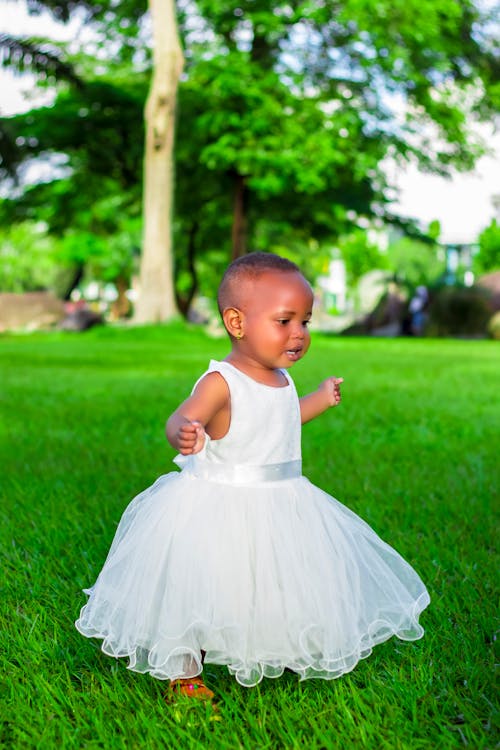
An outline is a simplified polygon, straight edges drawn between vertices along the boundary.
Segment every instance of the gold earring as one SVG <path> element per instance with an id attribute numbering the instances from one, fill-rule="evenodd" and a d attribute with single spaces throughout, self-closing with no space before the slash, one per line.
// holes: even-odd
<path id="1" fill-rule="evenodd" d="M 237 340 L 241 340 L 241 339 L 243 335 L 241 331 L 238 331 L 237 335 L 236 333 L 236 338 Z"/>

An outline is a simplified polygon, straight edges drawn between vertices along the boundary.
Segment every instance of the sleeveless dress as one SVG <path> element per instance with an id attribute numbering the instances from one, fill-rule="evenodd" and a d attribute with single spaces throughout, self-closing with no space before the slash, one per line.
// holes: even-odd
<path id="1" fill-rule="evenodd" d="M 160 477 L 153 485 L 135 498 L 124 512 L 105 563 L 75 625 L 84 636 L 102 639 L 102 651 L 113 657 L 128 657 L 130 669 L 164 679 L 195 676 L 202 671 L 201 650 L 206 652 L 205 663 L 225 664 L 241 685 L 253 686 L 266 677 L 279 677 L 287 667 L 305 678 L 334 679 L 349 671 L 378 644 L 395 635 L 404 640 L 417 640 L 424 634 L 417 617 L 430 601 L 426 588 L 412 567 L 353 512 L 301 476 L 301 425 L 298 395 L 286 370 L 287 386 L 279 388 L 259 383 L 226 362 L 211 361 L 208 372 L 219 372 L 229 387 L 231 406 L 230 430 L 222 440 L 208 440 L 200 454 L 173 459 L 183 468 Z"/>

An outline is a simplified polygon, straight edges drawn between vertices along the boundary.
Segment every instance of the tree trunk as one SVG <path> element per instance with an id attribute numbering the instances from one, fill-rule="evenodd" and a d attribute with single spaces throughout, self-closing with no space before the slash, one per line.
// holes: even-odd
<path id="1" fill-rule="evenodd" d="M 232 240 L 232 259 L 234 260 L 247 252 L 246 242 L 247 236 L 247 191 L 245 182 L 245 178 L 241 175 L 237 174 L 236 179 L 233 209 Z"/>
<path id="2" fill-rule="evenodd" d="M 174 0 L 149 0 L 153 31 L 153 76 L 145 109 L 146 135 L 144 170 L 143 207 L 144 227 L 140 274 L 140 289 L 133 320 L 140 323 L 164 321 L 174 316 L 176 312 L 173 278 L 172 243 L 173 155 L 177 87 L 183 64 L 183 56 L 178 36 Z"/>
<path id="3" fill-rule="evenodd" d="M 199 222 L 194 220 L 190 228 L 188 235 L 187 254 L 186 253 L 187 269 L 190 279 L 190 286 L 186 293 L 182 295 L 176 292 L 176 299 L 177 305 L 183 317 L 188 318 L 190 307 L 195 295 L 198 290 L 199 286 L 198 278 L 195 261 L 196 249 L 196 239 L 199 229 Z"/>
<path id="4" fill-rule="evenodd" d="M 127 291 L 130 285 L 128 279 L 121 275 L 115 279 L 115 285 L 118 295 L 116 300 L 110 305 L 110 320 L 118 320 L 126 317 L 130 310 L 130 302 L 126 294 Z"/>
<path id="5" fill-rule="evenodd" d="M 67 285 L 65 292 L 63 294 L 63 300 L 68 302 L 71 298 L 71 295 L 73 291 L 78 285 L 84 277 L 85 268 L 85 264 L 79 262 L 75 267 L 71 274 L 70 280 Z"/>

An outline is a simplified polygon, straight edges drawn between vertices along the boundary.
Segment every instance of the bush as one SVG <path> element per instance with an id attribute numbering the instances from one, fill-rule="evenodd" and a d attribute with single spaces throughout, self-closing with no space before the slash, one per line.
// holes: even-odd
<path id="1" fill-rule="evenodd" d="M 489 302 L 489 294 L 484 290 L 477 287 L 443 287 L 435 292 L 432 296 L 429 314 L 429 321 L 426 330 L 427 335 L 436 336 L 487 336 L 488 322 L 491 316 L 491 308 Z"/>
<path id="2" fill-rule="evenodd" d="M 500 268 L 500 226 L 494 218 L 489 226 L 485 228 L 479 237 L 479 252 L 474 256 L 473 263 L 474 269 L 476 273 L 485 273 L 493 271 Z"/>
<path id="3" fill-rule="evenodd" d="M 498 311 L 490 318 L 488 325 L 488 332 L 491 337 L 496 340 L 500 340 L 500 311 Z"/>

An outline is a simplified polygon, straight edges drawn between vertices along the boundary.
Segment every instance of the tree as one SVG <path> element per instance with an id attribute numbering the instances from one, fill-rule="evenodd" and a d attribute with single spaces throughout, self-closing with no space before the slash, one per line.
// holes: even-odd
<path id="1" fill-rule="evenodd" d="M 382 269 L 387 267 L 387 257 L 382 254 L 378 246 L 372 242 L 366 230 L 358 229 L 347 235 L 340 238 L 338 244 L 346 269 L 348 281 L 350 285 L 355 286 L 363 275 L 368 272 L 375 269 Z"/>
<path id="2" fill-rule="evenodd" d="M 140 295 L 136 306 L 135 319 L 139 322 L 157 322 L 171 318 L 176 312 L 172 267 L 172 221 L 174 136 L 177 88 L 183 65 L 183 57 L 177 31 L 174 0 L 149 0 L 153 26 L 153 72 L 151 86 L 145 109 L 146 131 L 143 215 L 144 219 L 144 236 L 141 263 Z"/>
<path id="3" fill-rule="evenodd" d="M 153 21 L 154 51 L 153 55 L 154 69 L 150 93 L 146 105 L 145 115 L 147 124 L 145 157 L 144 204 L 145 227 L 141 271 L 142 288 L 136 311 L 137 321 L 148 322 L 165 319 L 175 314 L 175 306 L 172 276 L 171 243 L 171 218 L 173 139 L 177 82 L 182 68 L 182 54 L 177 35 L 173 0 L 150 0 L 150 8 Z M 28 63 L 34 69 L 75 78 L 72 67 L 65 68 L 57 53 L 44 52 L 38 44 L 29 40 L 17 40 L 3 36 L 0 43 L 4 50 L 4 61 L 22 69 Z M 113 15 L 114 3 L 97 4 L 90 1 L 62 3 L 57 0 L 47 0 L 33 3 L 35 11 L 46 8 L 63 21 L 68 20 L 72 8 L 84 8 L 90 18 L 109 23 L 109 17 Z M 74 233 L 70 231 L 70 256 L 78 259 L 75 280 L 80 277 L 86 246 L 91 257 L 98 242 L 73 241 Z M 3 163 L 8 172 L 12 172 L 13 139 L 7 126 L 0 144 L 4 153 Z M 132 6 L 127 2 L 121 4 L 120 12 L 131 10 Z M 141 6 L 140 15 L 145 10 Z"/>
<path id="4" fill-rule="evenodd" d="M 153 322 L 171 317 L 176 311 L 172 276 L 171 219 L 173 184 L 173 156 L 175 109 L 177 83 L 183 66 L 183 58 L 177 32 L 174 0 L 150 0 L 149 8 L 153 22 L 153 72 L 150 92 L 146 104 L 146 139 L 144 163 L 144 236 L 141 266 L 141 290 L 136 311 L 136 319 L 141 322 Z M 75 0 L 71 3 L 63 3 L 58 0 L 36 0 L 33 5 L 35 11 L 48 8 L 53 15 L 64 21 L 69 19 L 71 9 L 84 8 L 90 18 L 103 21 L 110 30 L 109 17 L 122 19 L 127 12 L 132 12 L 132 4 L 128 2 L 123 3 L 117 13 L 114 2 L 95 3 L 90 0 Z M 0 41 L 6 51 L 5 61 L 23 68 L 28 58 L 36 63 L 33 67 L 47 71 L 49 67 L 68 76 L 73 75 L 72 68 L 63 69 L 63 62 L 55 53 L 42 54 L 41 48 L 31 42 L 4 37 Z M 11 154 L 12 138 L 4 137 L 5 154 Z M 139 15 L 145 8 L 138 3 Z M 120 49 L 127 49 L 127 45 L 120 44 Z"/>
<path id="5" fill-rule="evenodd" d="M 140 220 L 140 179 L 143 127 L 142 113 L 146 87 L 143 76 L 121 81 L 115 71 L 114 84 L 105 78 L 87 81 L 83 87 L 63 89 L 52 105 L 10 118 L 8 122 L 18 144 L 17 155 L 22 164 L 47 160 L 49 153 L 55 164 L 50 180 L 24 184 L 19 194 L 0 202 L 0 212 L 5 226 L 21 221 L 42 221 L 58 250 L 53 256 L 67 271 L 58 282 L 58 292 L 67 299 L 72 290 L 82 280 L 87 268 L 100 278 L 113 282 L 120 288 L 129 286 L 134 262 L 139 254 L 138 224 Z"/>
<path id="6" fill-rule="evenodd" d="M 418 160 L 422 167 L 445 174 L 453 165 L 468 169 L 480 151 L 469 135 L 467 117 L 470 112 L 486 118 L 498 108 L 497 67 L 494 43 L 495 26 L 471 0 L 408 0 L 404 1 L 328 0 L 322 4 L 279 0 L 198 0 L 178 7 L 181 36 L 187 53 L 185 72 L 179 91 L 180 107 L 177 147 L 176 263 L 175 274 L 185 305 L 198 285 L 196 260 L 205 251 L 220 264 L 252 247 L 269 249 L 301 246 L 304 258 L 356 226 L 362 216 L 375 216 L 392 222 L 387 180 L 381 165 L 387 156 Z M 134 33 L 145 9 L 145 3 L 103 1 L 83 3 L 104 40 L 111 38 L 120 58 L 134 70 L 134 54 L 139 52 L 140 36 Z M 67 3 L 45 0 L 62 13 Z"/>
<path id="7" fill-rule="evenodd" d="M 488 227 L 483 230 L 479 237 L 479 251 L 474 257 L 473 263 L 475 272 L 480 274 L 500 269 L 500 227 L 497 221 L 493 219 Z"/>
<path id="8" fill-rule="evenodd" d="M 470 168 L 480 149 L 470 136 L 466 114 L 473 111 L 485 117 L 498 108 L 497 63 L 486 19 L 472 2 L 451 0 L 396 3 L 392 0 L 309 3 L 275 1 L 197 0 L 198 20 L 195 33 L 191 33 L 193 6 L 181 13 L 181 26 L 189 54 L 186 86 L 196 86 L 196 79 L 204 82 L 198 89 L 201 97 L 217 100 L 217 108 L 209 106 L 205 118 L 211 136 L 199 156 L 208 169 L 231 175 L 233 186 L 233 256 L 244 252 L 252 236 L 252 206 L 264 198 L 267 211 L 274 199 L 287 208 L 306 195 L 318 200 L 330 193 L 330 204 L 343 205 L 348 213 L 373 214 L 392 220 L 384 195 L 386 179 L 379 164 L 388 154 L 403 159 L 416 158 L 424 168 L 445 174 L 454 166 Z M 346 172 L 364 191 L 344 199 Z"/>
<path id="9" fill-rule="evenodd" d="M 41 223 L 23 222 L 3 228 L 0 232 L 0 289 L 4 292 L 16 292 L 35 291 L 53 286 L 57 278 L 58 268 L 54 251 L 54 244 L 47 238 L 45 229 Z"/>
<path id="10" fill-rule="evenodd" d="M 415 288 L 420 285 L 428 286 L 433 284 L 444 275 L 446 268 L 444 253 L 436 242 L 424 242 L 408 237 L 402 237 L 390 243 L 387 252 L 387 262 L 397 281 L 408 288 L 411 294 Z"/>
<path id="11" fill-rule="evenodd" d="M 3 66 L 12 68 L 19 72 L 32 71 L 44 77 L 51 77 L 69 81 L 77 86 L 81 84 L 72 65 L 63 59 L 63 53 L 50 43 L 24 38 L 17 38 L 5 33 L 0 33 L 0 61 Z M 19 162 L 19 153 L 9 128 L 3 119 L 0 123 L 0 176 L 15 177 L 16 168 Z"/>

